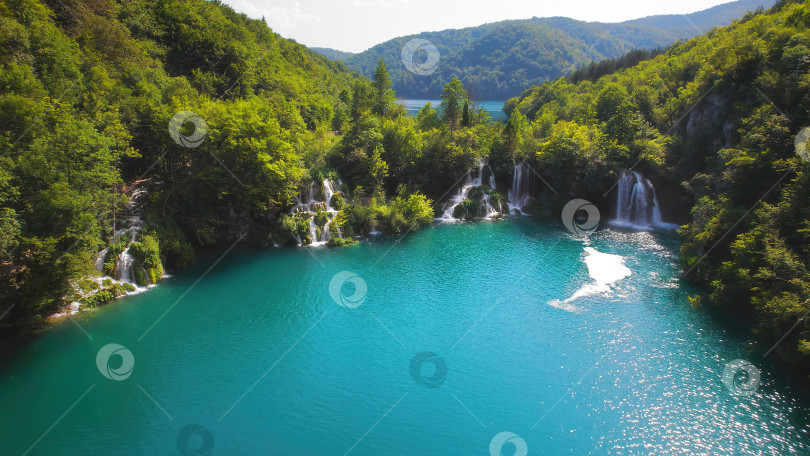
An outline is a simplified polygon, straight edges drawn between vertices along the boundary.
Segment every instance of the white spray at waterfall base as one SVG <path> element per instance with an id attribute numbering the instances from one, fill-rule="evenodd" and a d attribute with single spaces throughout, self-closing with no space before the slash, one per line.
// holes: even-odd
<path id="1" fill-rule="evenodd" d="M 653 183 L 638 171 L 624 172 L 618 183 L 618 188 L 616 204 L 616 219 L 611 221 L 611 224 L 636 230 L 650 230 L 654 228 L 661 228 L 669 230 L 677 230 L 680 226 L 664 222 L 661 215 L 660 206 Z"/>
<path id="2" fill-rule="evenodd" d="M 610 254 L 599 252 L 595 249 L 591 247 L 585 247 L 584 250 L 586 254 L 584 261 L 588 269 L 588 273 L 593 281 L 582 286 L 570 297 L 563 301 L 557 300 L 548 301 L 549 305 L 571 312 L 576 312 L 582 310 L 570 303 L 582 297 L 609 293 L 612 291 L 611 285 L 623 279 L 632 275 L 632 271 L 624 264 L 625 258 L 619 255 Z"/>
<path id="3" fill-rule="evenodd" d="M 528 203 L 531 198 L 529 193 L 530 179 L 531 178 L 529 165 L 524 162 L 515 164 L 513 172 L 512 186 L 508 191 L 508 204 L 510 213 L 515 214 L 523 214 L 523 209 Z"/>

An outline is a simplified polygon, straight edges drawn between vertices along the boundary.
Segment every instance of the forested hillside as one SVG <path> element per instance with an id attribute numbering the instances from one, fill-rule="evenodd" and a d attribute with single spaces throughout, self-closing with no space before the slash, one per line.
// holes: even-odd
<path id="1" fill-rule="evenodd" d="M 29 325 L 58 308 L 73 291 L 69 283 L 92 269 L 97 252 L 114 241 L 112 230 L 125 224 L 120 218 L 135 183 L 149 189 L 147 223 L 140 240 L 153 247 L 157 236 L 166 267 L 184 266 L 194 260 L 190 243 L 206 246 L 233 235 L 225 219 L 232 213 L 259 216 L 288 201 L 306 172 L 304 156 L 315 158 L 330 140 L 327 130 L 340 93 L 356 79 L 336 64 L 272 33 L 262 22 L 248 19 L 217 3 L 200 1 L 63 1 L 10 0 L 0 2 L 0 151 L 0 298 L 9 312 L 2 325 Z M 174 113 L 193 109 L 209 123 L 206 144 L 193 150 L 173 142 L 167 126 Z M 226 162 L 250 190 L 246 191 L 217 161 Z"/>
<path id="2" fill-rule="evenodd" d="M 334 246 L 373 229 L 403 233 L 433 220 L 434 207 L 426 192 L 438 199 L 487 153 L 499 130 L 481 111 L 473 111 L 459 82 L 450 83 L 442 117 L 431 107 L 416 120 L 396 104 L 384 64 L 379 66 L 373 82 L 345 71 L 345 67 L 275 34 L 261 21 L 250 20 L 219 3 L 200 0 L 80 1 L 3 0 L 0 4 L 0 151 L 0 297 L 6 313 L 0 325 L 25 331 L 39 327 L 45 317 L 75 300 L 89 308 L 121 294 L 128 288 L 96 277 L 103 273 L 115 277 L 133 259 L 138 286 L 159 280 L 163 270 L 188 266 L 195 260 L 195 252 L 206 247 L 227 246 L 241 239 L 255 245 L 311 244 L 326 231 L 334 233 Z M 339 185 L 331 199 L 305 213 L 298 211 L 304 191 L 328 178 Z M 133 226 L 132 212 L 137 194 L 143 226 Z"/>
<path id="3" fill-rule="evenodd" d="M 725 25 L 762 5 L 769 6 L 773 4 L 772 0 L 741 0 L 688 15 L 658 16 L 615 24 L 579 21 L 561 17 L 503 21 L 470 28 L 425 33 L 397 38 L 375 46 L 364 52 L 342 59 L 350 69 L 371 77 L 379 58 L 383 58 L 388 66 L 396 92 L 400 96 L 408 98 L 437 98 L 445 84 L 454 76 L 459 77 L 476 100 L 498 100 L 518 95 L 527 87 L 551 79 L 555 79 L 591 62 L 618 57 L 636 48 L 652 49 L 671 45 L 677 41 L 705 33 L 713 27 Z M 406 43 L 414 38 L 425 39 L 434 44 L 442 56 L 432 75 L 427 76 L 410 73 L 402 62 L 402 49 Z M 421 62 L 427 58 L 418 52 L 414 59 Z"/>
<path id="4" fill-rule="evenodd" d="M 338 50 L 328 48 L 310 47 L 311 50 L 328 58 L 333 60 L 344 61 L 354 55 L 354 53 L 340 51 Z"/>
<path id="5" fill-rule="evenodd" d="M 670 217 L 685 222 L 681 252 L 685 277 L 707 287 L 708 296 L 694 298 L 694 303 L 749 319 L 761 341 L 760 355 L 772 348 L 787 361 L 806 369 L 810 364 L 810 331 L 805 317 L 810 310 L 810 173 L 810 164 L 797 155 L 793 140 L 810 122 L 810 2 L 781 2 L 768 14 L 748 15 L 739 23 L 678 45 L 659 56 L 592 82 L 588 80 L 574 84 L 562 79 L 530 89 L 507 103 L 511 124 L 522 125 L 517 156 L 531 160 L 551 184 L 580 196 L 585 195 L 607 208 L 616 191 L 617 170 L 633 168 L 654 176 L 658 186 L 668 185 L 665 192 Z M 691 211 L 691 218 L 678 217 Z"/>

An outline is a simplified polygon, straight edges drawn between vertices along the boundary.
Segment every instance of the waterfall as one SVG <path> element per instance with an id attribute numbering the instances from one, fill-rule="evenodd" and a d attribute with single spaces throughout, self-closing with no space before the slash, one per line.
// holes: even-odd
<path id="1" fill-rule="evenodd" d="M 322 229 L 321 235 L 320 238 L 320 242 L 326 244 L 324 243 L 328 242 L 331 237 L 330 228 L 329 228 L 332 220 L 330 219 L 325 222 L 325 223 Z"/>
<path id="2" fill-rule="evenodd" d="M 329 178 L 323 180 L 323 188 L 325 200 L 325 207 L 328 212 L 336 212 L 331 206 L 331 201 L 334 194 L 336 193 L 333 182 Z"/>
<path id="3" fill-rule="evenodd" d="M 309 236 L 311 243 L 309 244 L 315 246 L 317 242 L 318 244 L 318 239 L 316 229 L 316 225 L 314 220 L 314 216 L 309 219 Z"/>
<path id="4" fill-rule="evenodd" d="M 326 244 L 332 237 L 332 233 L 330 227 L 333 217 L 340 211 L 331 206 L 332 197 L 337 194 L 342 182 L 338 179 L 337 184 L 327 177 L 321 183 L 313 182 L 309 183 L 306 187 L 301 188 L 296 198 L 296 202 L 290 211 L 290 214 L 301 214 L 308 217 L 308 232 L 310 240 L 309 246 L 320 246 Z M 314 219 L 321 212 L 324 211 L 328 214 L 328 218 L 322 227 L 320 236 L 317 235 L 318 226 Z M 300 235 L 296 234 L 298 245 L 302 245 L 302 241 Z M 342 238 L 342 235 L 338 229 L 337 236 Z M 323 201 L 318 199 L 323 196 Z"/>
<path id="5" fill-rule="evenodd" d="M 95 270 L 99 272 L 103 272 L 104 265 L 104 261 L 108 252 L 109 252 L 109 247 L 106 248 L 100 252 L 98 254 L 95 261 Z"/>
<path id="6" fill-rule="evenodd" d="M 118 261 L 118 280 L 122 282 L 126 282 L 134 285 L 136 281 L 132 267 L 133 262 L 134 258 L 129 252 L 129 247 L 125 251 L 120 254 Z"/>
<path id="7" fill-rule="evenodd" d="M 494 191 L 495 185 L 494 173 L 486 160 L 482 160 L 479 164 L 477 171 L 471 171 L 467 173 L 465 183 L 459 188 L 458 192 L 454 195 L 444 204 L 442 217 L 435 219 L 441 221 L 457 221 L 453 214 L 457 206 L 469 198 L 470 191 L 475 188 L 482 187 L 484 179 L 484 172 L 485 168 L 489 170 L 488 186 Z M 491 218 L 499 214 L 499 211 L 494 208 L 490 202 L 490 195 L 483 193 L 480 199 L 480 203 L 475 215 L 478 218 Z"/>
<path id="8" fill-rule="evenodd" d="M 648 230 L 654 227 L 670 229 L 676 229 L 679 227 L 662 221 L 660 208 L 654 187 L 650 180 L 637 171 L 625 172 L 619 180 L 616 207 L 616 218 L 613 224 L 644 230 Z"/>
<path id="9" fill-rule="evenodd" d="M 117 275 L 116 279 L 120 282 L 125 282 L 134 285 L 138 287 L 133 269 L 134 258 L 129 251 L 129 244 L 135 243 L 139 234 L 143 226 L 144 222 L 140 215 L 141 209 L 141 205 L 138 201 L 142 195 L 146 194 L 145 190 L 137 189 L 131 194 L 129 202 L 127 204 L 127 209 L 132 215 L 126 219 L 127 227 L 115 231 L 115 237 L 127 234 L 129 235 L 129 242 L 125 250 L 119 254 L 117 261 Z M 103 271 L 104 256 L 96 259 L 96 268 Z M 105 256 L 109 248 L 104 251 Z"/>
<path id="10" fill-rule="evenodd" d="M 508 202 L 510 213 L 521 213 L 523 207 L 527 204 L 530 199 L 529 190 L 529 184 L 530 172 L 526 163 L 521 162 L 515 165 L 513 173 L 512 186 L 508 193 Z"/>

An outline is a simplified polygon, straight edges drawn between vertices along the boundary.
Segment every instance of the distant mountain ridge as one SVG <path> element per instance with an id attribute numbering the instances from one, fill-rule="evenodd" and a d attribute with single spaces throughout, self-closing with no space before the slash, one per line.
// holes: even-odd
<path id="1" fill-rule="evenodd" d="M 328 58 L 334 60 L 340 61 L 344 61 L 349 58 L 357 54 L 354 53 L 341 51 L 335 49 L 318 47 L 310 47 L 311 50 Z"/>
<path id="2" fill-rule="evenodd" d="M 397 95 L 408 98 L 438 98 L 444 85 L 454 76 L 459 76 L 472 97 L 481 100 L 499 100 L 519 95 L 522 91 L 545 80 L 557 78 L 591 62 L 620 56 L 636 48 L 658 48 L 705 33 L 714 27 L 727 25 L 747 12 L 772 5 L 774 0 L 739 0 L 686 15 L 668 15 L 654 16 L 618 23 L 585 22 L 563 17 L 537 18 L 496 22 L 468 28 L 423 33 L 393 39 L 375 46 L 359 54 L 352 54 L 321 48 L 312 49 L 330 58 L 343 61 L 350 69 L 368 77 L 372 76 L 378 59 L 382 57 L 387 64 Z M 434 72 L 428 75 L 418 75 L 408 71 L 402 61 L 401 53 L 404 45 L 416 37 L 430 41 L 439 51 L 441 58 Z M 416 61 L 424 60 L 424 55 L 416 54 Z"/>
<path id="3" fill-rule="evenodd" d="M 656 15 L 622 22 L 624 23 L 669 29 L 673 29 L 692 26 L 713 28 L 717 26 L 730 24 L 734 20 L 740 18 L 748 12 L 754 10 L 759 7 L 767 8 L 773 5 L 774 1 L 741 0 L 723 4 L 704 10 L 684 15 L 673 14 L 663 15 Z M 689 20 L 685 24 L 685 18 Z"/>

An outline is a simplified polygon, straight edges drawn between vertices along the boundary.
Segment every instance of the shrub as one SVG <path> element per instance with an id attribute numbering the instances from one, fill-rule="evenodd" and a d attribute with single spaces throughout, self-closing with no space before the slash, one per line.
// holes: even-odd
<path id="1" fill-rule="evenodd" d="M 329 247 L 342 247 L 357 244 L 357 240 L 349 239 L 334 237 L 328 241 L 326 245 Z"/>
<path id="2" fill-rule="evenodd" d="M 434 216 L 434 212 L 432 206 L 432 201 L 425 196 L 419 193 L 413 193 L 406 198 L 397 196 L 393 201 L 390 206 L 389 224 L 395 232 L 400 233 L 411 230 L 415 230 L 424 225 L 432 222 Z"/>
<path id="3" fill-rule="evenodd" d="M 159 243 L 155 237 L 147 234 L 140 237 L 139 242 L 132 243 L 129 248 L 131 253 L 135 260 L 133 266 L 136 282 L 139 286 L 144 286 L 158 282 L 164 273 L 160 259 Z"/>

